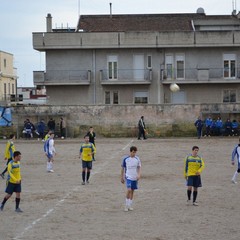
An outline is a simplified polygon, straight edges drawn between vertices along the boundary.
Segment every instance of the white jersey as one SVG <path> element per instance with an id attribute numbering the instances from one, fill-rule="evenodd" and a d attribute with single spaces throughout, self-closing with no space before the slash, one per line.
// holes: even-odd
<path id="1" fill-rule="evenodd" d="M 54 140 L 51 138 L 50 138 L 45 142 L 44 147 L 44 152 L 48 154 L 53 155 L 53 153 L 57 153 L 56 152 L 54 145 Z"/>
<path id="2" fill-rule="evenodd" d="M 138 156 L 132 157 L 128 156 L 124 158 L 122 163 L 122 167 L 125 168 L 125 173 L 126 179 L 133 180 L 133 181 L 137 180 L 138 172 L 138 168 L 141 167 L 141 162 Z"/>

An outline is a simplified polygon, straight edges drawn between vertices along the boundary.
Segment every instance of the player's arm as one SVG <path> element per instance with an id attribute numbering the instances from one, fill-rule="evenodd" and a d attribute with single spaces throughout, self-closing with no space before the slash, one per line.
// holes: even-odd
<path id="1" fill-rule="evenodd" d="M 79 158 L 83 157 L 82 156 L 82 146 L 79 151 Z"/>
<path id="2" fill-rule="evenodd" d="M 237 153 L 237 147 L 235 147 L 232 152 L 232 157 L 231 162 L 233 166 L 235 163 L 235 161 L 234 160 Z"/>
<path id="3" fill-rule="evenodd" d="M 7 160 L 8 160 L 9 150 L 10 146 L 10 142 L 7 142 L 5 150 L 4 159 Z"/>
<path id="4" fill-rule="evenodd" d="M 187 179 L 187 171 L 188 165 L 187 167 L 188 161 L 187 163 L 187 158 L 185 158 L 184 163 L 184 178 Z"/>
<path id="5" fill-rule="evenodd" d="M 205 164 L 203 159 L 201 157 L 201 167 L 198 169 L 197 174 L 198 175 L 200 175 L 202 171 L 205 167 Z"/>
<path id="6" fill-rule="evenodd" d="M 138 176 L 137 174 L 137 180 L 139 180 L 141 176 L 141 166 L 138 166 L 137 168 L 137 172 Z"/>
<path id="7" fill-rule="evenodd" d="M 125 169 L 123 166 L 121 169 L 121 182 L 124 183 L 125 181 Z"/>

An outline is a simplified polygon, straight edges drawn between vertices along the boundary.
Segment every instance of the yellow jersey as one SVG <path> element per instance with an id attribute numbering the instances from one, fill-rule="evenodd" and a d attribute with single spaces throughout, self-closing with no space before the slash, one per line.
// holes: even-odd
<path id="1" fill-rule="evenodd" d="M 4 157 L 7 159 L 13 159 L 13 154 L 15 151 L 15 147 L 13 142 L 12 141 L 8 141 L 6 145 Z"/>
<path id="2" fill-rule="evenodd" d="M 7 166 L 8 172 L 8 176 L 7 181 L 12 182 L 10 183 L 15 183 L 15 184 L 19 181 L 21 180 L 20 165 L 20 161 L 16 161 L 16 162 L 12 160 L 8 163 L 8 168 Z"/>
<path id="3" fill-rule="evenodd" d="M 204 161 L 200 156 L 194 156 L 190 155 L 185 158 L 184 171 L 184 176 L 185 178 L 189 176 L 196 176 L 197 174 L 198 173 L 196 172 L 201 173 L 205 166 Z"/>
<path id="4" fill-rule="evenodd" d="M 94 145 L 95 144 L 93 144 L 89 142 L 90 143 L 86 143 L 82 144 L 81 148 L 80 149 L 81 159 L 84 161 L 92 161 L 93 159 L 93 154 L 97 153 L 96 152 L 96 149 Z"/>

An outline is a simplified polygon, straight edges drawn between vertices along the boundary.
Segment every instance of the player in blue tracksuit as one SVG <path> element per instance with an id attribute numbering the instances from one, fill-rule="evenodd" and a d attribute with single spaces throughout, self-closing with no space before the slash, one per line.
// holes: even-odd
<path id="1" fill-rule="evenodd" d="M 236 179 L 240 171 L 240 138 L 239 140 L 239 144 L 235 146 L 232 152 L 232 157 L 231 162 L 232 160 L 232 165 L 236 164 L 235 163 L 235 158 L 236 156 L 237 160 L 238 166 L 237 164 L 237 169 L 234 174 L 232 178 L 232 181 L 235 185 L 236 182 L 237 184 Z"/>
<path id="2" fill-rule="evenodd" d="M 219 136 L 223 133 L 221 132 L 223 127 L 223 123 L 221 119 L 221 117 L 218 117 L 217 121 L 216 119 L 216 132 L 217 136 Z"/>
<path id="3" fill-rule="evenodd" d="M 204 136 L 210 136 L 211 131 L 212 119 L 210 116 L 205 120 L 206 131 L 206 135 Z"/>
<path id="4" fill-rule="evenodd" d="M 197 130 L 197 135 L 198 139 L 200 139 L 202 135 L 203 122 L 199 116 L 198 118 L 195 122 L 194 124 Z"/>

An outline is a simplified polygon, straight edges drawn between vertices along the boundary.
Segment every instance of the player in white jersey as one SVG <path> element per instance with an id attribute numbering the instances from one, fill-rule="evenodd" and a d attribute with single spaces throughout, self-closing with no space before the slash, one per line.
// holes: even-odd
<path id="1" fill-rule="evenodd" d="M 240 138 L 239 140 L 239 144 L 235 146 L 232 152 L 232 157 L 231 162 L 232 160 L 232 165 L 236 164 L 235 163 L 235 156 L 237 156 L 237 161 L 238 165 L 237 165 L 238 167 L 234 174 L 232 178 L 232 183 L 236 184 L 236 182 L 237 184 L 236 179 L 240 171 Z"/>
<path id="2" fill-rule="evenodd" d="M 47 157 L 47 172 L 54 172 L 53 167 L 53 163 L 54 159 L 53 158 L 56 153 L 56 151 L 54 145 L 54 134 L 55 133 L 51 132 L 48 139 L 45 141 L 44 146 L 44 150 L 45 154 Z"/>
<path id="3" fill-rule="evenodd" d="M 136 156 L 137 149 L 135 146 L 131 146 L 133 147 L 130 147 L 130 155 L 124 158 L 122 162 L 121 175 L 121 182 L 124 183 L 126 182 L 127 189 L 126 196 L 125 208 L 124 211 L 131 211 L 133 210 L 132 206 L 133 200 L 134 190 L 139 188 L 138 187 L 138 180 L 140 179 L 141 171 L 141 162 L 138 156 Z"/>

